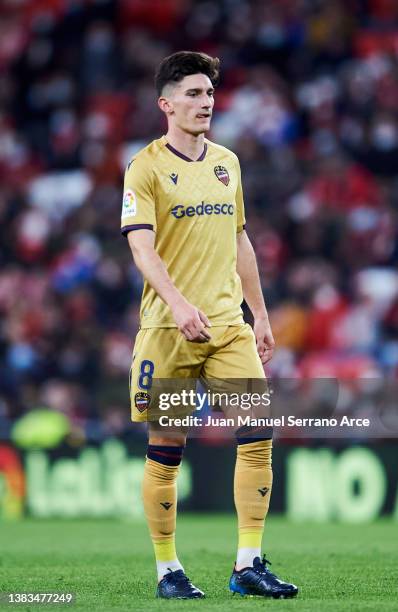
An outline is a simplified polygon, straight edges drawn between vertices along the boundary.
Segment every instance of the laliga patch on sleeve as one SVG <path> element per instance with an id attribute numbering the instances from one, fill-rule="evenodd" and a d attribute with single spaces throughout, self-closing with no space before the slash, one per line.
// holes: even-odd
<path id="1" fill-rule="evenodd" d="M 130 188 L 124 192 L 123 198 L 122 215 L 122 219 L 129 217 L 135 216 L 137 211 L 137 200 L 134 192 Z"/>

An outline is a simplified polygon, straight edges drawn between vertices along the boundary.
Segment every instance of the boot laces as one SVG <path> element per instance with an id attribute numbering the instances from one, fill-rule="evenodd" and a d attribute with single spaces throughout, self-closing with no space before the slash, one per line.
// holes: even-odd
<path id="1" fill-rule="evenodd" d="M 266 565 L 272 565 L 272 564 L 266 557 L 264 553 L 261 561 L 258 567 L 261 574 L 266 574 L 267 576 L 271 576 L 275 578 L 277 578 L 269 569 Z"/>
<path id="2" fill-rule="evenodd" d="M 186 576 L 182 570 L 173 570 L 170 568 L 166 568 L 168 569 L 170 573 L 165 576 L 174 582 L 181 584 L 190 584 L 190 579 Z"/>

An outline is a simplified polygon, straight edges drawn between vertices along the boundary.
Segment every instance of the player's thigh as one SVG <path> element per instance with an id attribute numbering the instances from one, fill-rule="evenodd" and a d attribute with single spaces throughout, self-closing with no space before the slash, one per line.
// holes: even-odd
<path id="1" fill-rule="evenodd" d="M 224 329 L 222 335 L 216 340 L 215 345 L 216 350 L 206 359 L 203 369 L 203 374 L 206 378 L 225 379 L 265 379 L 264 369 L 257 351 L 254 333 L 250 325 L 245 324 L 237 326 L 229 326 Z"/>
<path id="2" fill-rule="evenodd" d="M 134 347 L 132 366 L 130 372 L 130 386 L 131 416 L 133 421 L 155 421 L 166 412 L 172 414 L 174 406 L 167 407 L 167 395 L 180 392 L 184 388 L 189 390 L 194 386 L 194 382 L 198 377 L 204 357 L 201 353 L 202 349 L 200 345 L 188 342 L 177 328 L 152 328 L 138 331 Z"/>
<path id="3" fill-rule="evenodd" d="M 215 408 L 221 408 L 227 417 L 235 417 L 239 422 L 238 416 L 245 416 L 249 414 L 254 417 L 267 417 L 270 413 L 268 388 L 263 366 L 257 351 L 255 336 L 251 327 L 247 324 L 240 326 L 229 326 L 216 342 L 217 349 L 206 361 L 202 372 L 202 376 L 209 390 L 219 398 L 219 403 L 215 404 Z"/>

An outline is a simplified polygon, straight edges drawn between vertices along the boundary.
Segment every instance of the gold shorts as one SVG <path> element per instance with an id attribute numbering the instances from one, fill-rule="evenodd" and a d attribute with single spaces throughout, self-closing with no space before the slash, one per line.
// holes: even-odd
<path id="1" fill-rule="evenodd" d="M 224 381 L 228 381 L 230 386 L 234 378 L 243 381 L 255 379 L 264 385 L 265 381 L 264 369 L 257 351 L 254 333 L 250 325 L 210 327 L 211 340 L 206 343 L 190 343 L 177 328 L 154 328 L 139 330 L 134 346 L 130 380 L 131 418 L 135 422 L 156 421 L 159 416 L 158 399 L 160 391 L 170 389 L 176 392 L 179 384 L 186 389 L 195 388 L 198 380 L 213 381 L 220 380 L 219 388 L 224 387 Z"/>

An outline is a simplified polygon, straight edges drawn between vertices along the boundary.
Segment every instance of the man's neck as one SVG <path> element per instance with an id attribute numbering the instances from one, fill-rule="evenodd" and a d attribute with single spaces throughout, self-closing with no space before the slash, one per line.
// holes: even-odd
<path id="1" fill-rule="evenodd" d="M 166 134 L 166 139 L 172 147 L 190 159 L 195 161 L 202 155 L 204 148 L 204 133 L 195 135 L 184 132 L 181 130 L 173 130 L 169 128 L 168 132 Z"/>

